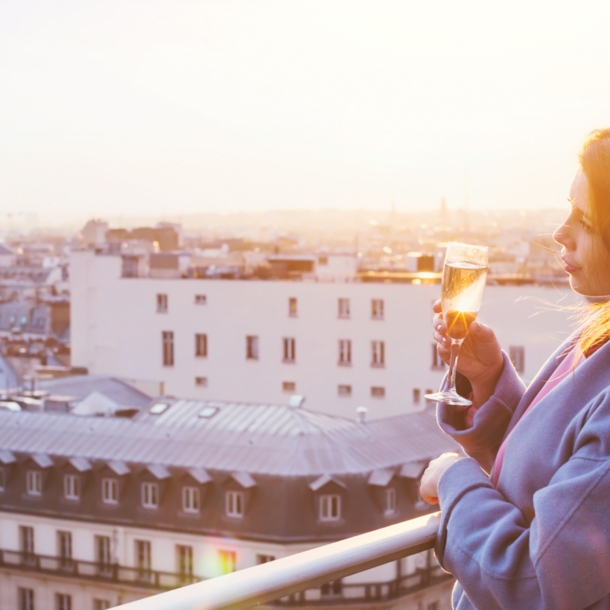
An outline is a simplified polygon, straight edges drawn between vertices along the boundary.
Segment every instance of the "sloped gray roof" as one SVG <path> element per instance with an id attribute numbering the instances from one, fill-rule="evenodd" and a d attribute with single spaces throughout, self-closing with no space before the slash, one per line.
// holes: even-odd
<path id="1" fill-rule="evenodd" d="M 76 376 L 41 381 L 37 384 L 39 389 L 43 389 L 57 395 L 71 396 L 78 400 L 82 400 L 96 391 L 122 407 L 141 408 L 147 406 L 150 402 L 151 397 L 116 378 L 102 375 L 78 375 Z"/>
<path id="2" fill-rule="evenodd" d="M 356 474 L 384 468 L 397 468 L 404 464 L 429 459 L 443 452 L 456 449 L 457 445 L 442 433 L 431 415 L 423 412 L 376 420 L 364 424 L 338 417 L 280 405 L 261 405 L 178 400 L 160 415 L 151 415 L 148 410 L 132 419 L 81 417 L 56 413 L 0 412 L 0 449 L 29 454 L 42 453 L 54 456 L 80 456 L 89 459 L 174 467 L 284 476 L 318 476 L 326 474 Z M 198 412 L 209 406 L 217 407 L 217 412 L 210 418 L 198 417 Z"/>

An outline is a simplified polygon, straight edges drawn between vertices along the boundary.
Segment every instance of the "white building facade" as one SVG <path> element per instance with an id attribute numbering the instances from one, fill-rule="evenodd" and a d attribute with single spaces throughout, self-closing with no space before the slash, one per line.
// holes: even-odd
<path id="1" fill-rule="evenodd" d="M 432 338 L 431 305 L 440 294 L 440 285 L 390 283 L 171 279 L 121 277 L 121 257 L 82 251 L 71 255 L 71 321 L 73 365 L 87 367 L 91 373 L 111 375 L 124 379 L 152 395 L 162 394 L 193 398 L 275 403 L 286 402 L 292 394 L 303 395 L 311 409 L 354 418 L 357 406 L 365 406 L 371 418 L 390 416 L 424 408 L 426 391 L 437 388 L 447 368 L 438 360 Z M 552 304 L 565 301 L 566 290 L 548 286 L 487 286 L 480 319 L 492 326 L 525 380 L 529 380 L 570 331 L 569 312 Z"/>

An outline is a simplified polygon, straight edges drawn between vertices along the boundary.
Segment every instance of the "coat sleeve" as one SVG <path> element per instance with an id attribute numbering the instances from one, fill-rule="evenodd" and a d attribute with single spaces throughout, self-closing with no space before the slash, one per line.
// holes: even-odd
<path id="1" fill-rule="evenodd" d="M 601 600 L 610 600 L 610 521 L 607 517 L 610 500 L 610 396 L 602 395 L 581 412 L 566 431 L 574 451 L 555 473 L 547 485 L 533 494 L 535 517 L 529 524 L 519 509 L 510 503 L 490 483 L 488 478 L 473 459 L 466 458 L 458 461 L 445 471 L 439 483 L 439 494 L 442 516 L 436 550 L 441 565 L 455 576 L 473 605 L 486 610 L 516 610 L 527 609 L 582 610 Z"/>
<path id="2" fill-rule="evenodd" d="M 464 412 L 457 411 L 450 405 L 441 402 L 438 407 L 437 416 L 439 424 L 443 431 L 460 444 L 468 455 L 476 459 L 482 468 L 489 474 L 494 461 L 495 456 L 505 434 L 508 425 L 525 391 L 525 386 L 517 374 L 507 355 L 503 351 L 504 367 L 494 393 L 489 400 L 479 407 L 475 413 L 472 427 L 466 428 L 464 421 Z"/>

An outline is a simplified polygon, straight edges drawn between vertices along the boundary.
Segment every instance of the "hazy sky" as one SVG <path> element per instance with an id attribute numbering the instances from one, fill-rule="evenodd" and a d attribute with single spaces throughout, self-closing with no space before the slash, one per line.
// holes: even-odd
<path id="1" fill-rule="evenodd" d="M 471 208 L 563 206 L 583 135 L 596 126 L 610 126 L 610 4 L 608 0 L 477 2 L 408 2 L 214 0 L 210 1 L 94 0 L 58 1 L 1 0 L 0 5 L 0 227 L 7 212 L 35 212 L 50 220 L 122 214 L 185 213 L 283 208 L 364 207 L 406 210 L 436 206 L 444 195 L 450 208 L 463 206 L 466 174 Z"/>

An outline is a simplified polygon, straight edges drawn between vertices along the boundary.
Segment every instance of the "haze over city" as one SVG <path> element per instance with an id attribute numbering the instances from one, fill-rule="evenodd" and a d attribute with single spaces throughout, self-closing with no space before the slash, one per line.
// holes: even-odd
<path id="1" fill-rule="evenodd" d="M 264 610 L 414 610 L 558 608 L 610 608 L 609 580 L 597 567 L 610 564 L 609 497 L 610 401 L 610 131 L 609 0 L 491 2 L 319 0 L 59 0 L 3 0 L 0 14 L 0 610 L 222 610 L 255 606 Z"/>
<path id="2" fill-rule="evenodd" d="M 91 216 L 150 216 L 286 209 L 360 209 L 412 211 L 436 208 L 444 196 L 449 209 L 521 209 L 563 207 L 582 138 L 591 129 L 608 123 L 610 90 L 608 2 L 516 2 L 501 7 L 482 2 L 378 3 L 354 2 L 213 2 L 172 4 L 161 2 L 86 2 L 5 2 L 0 5 L 0 116 L 0 215 L 35 213 L 43 224 L 81 223 Z"/>

